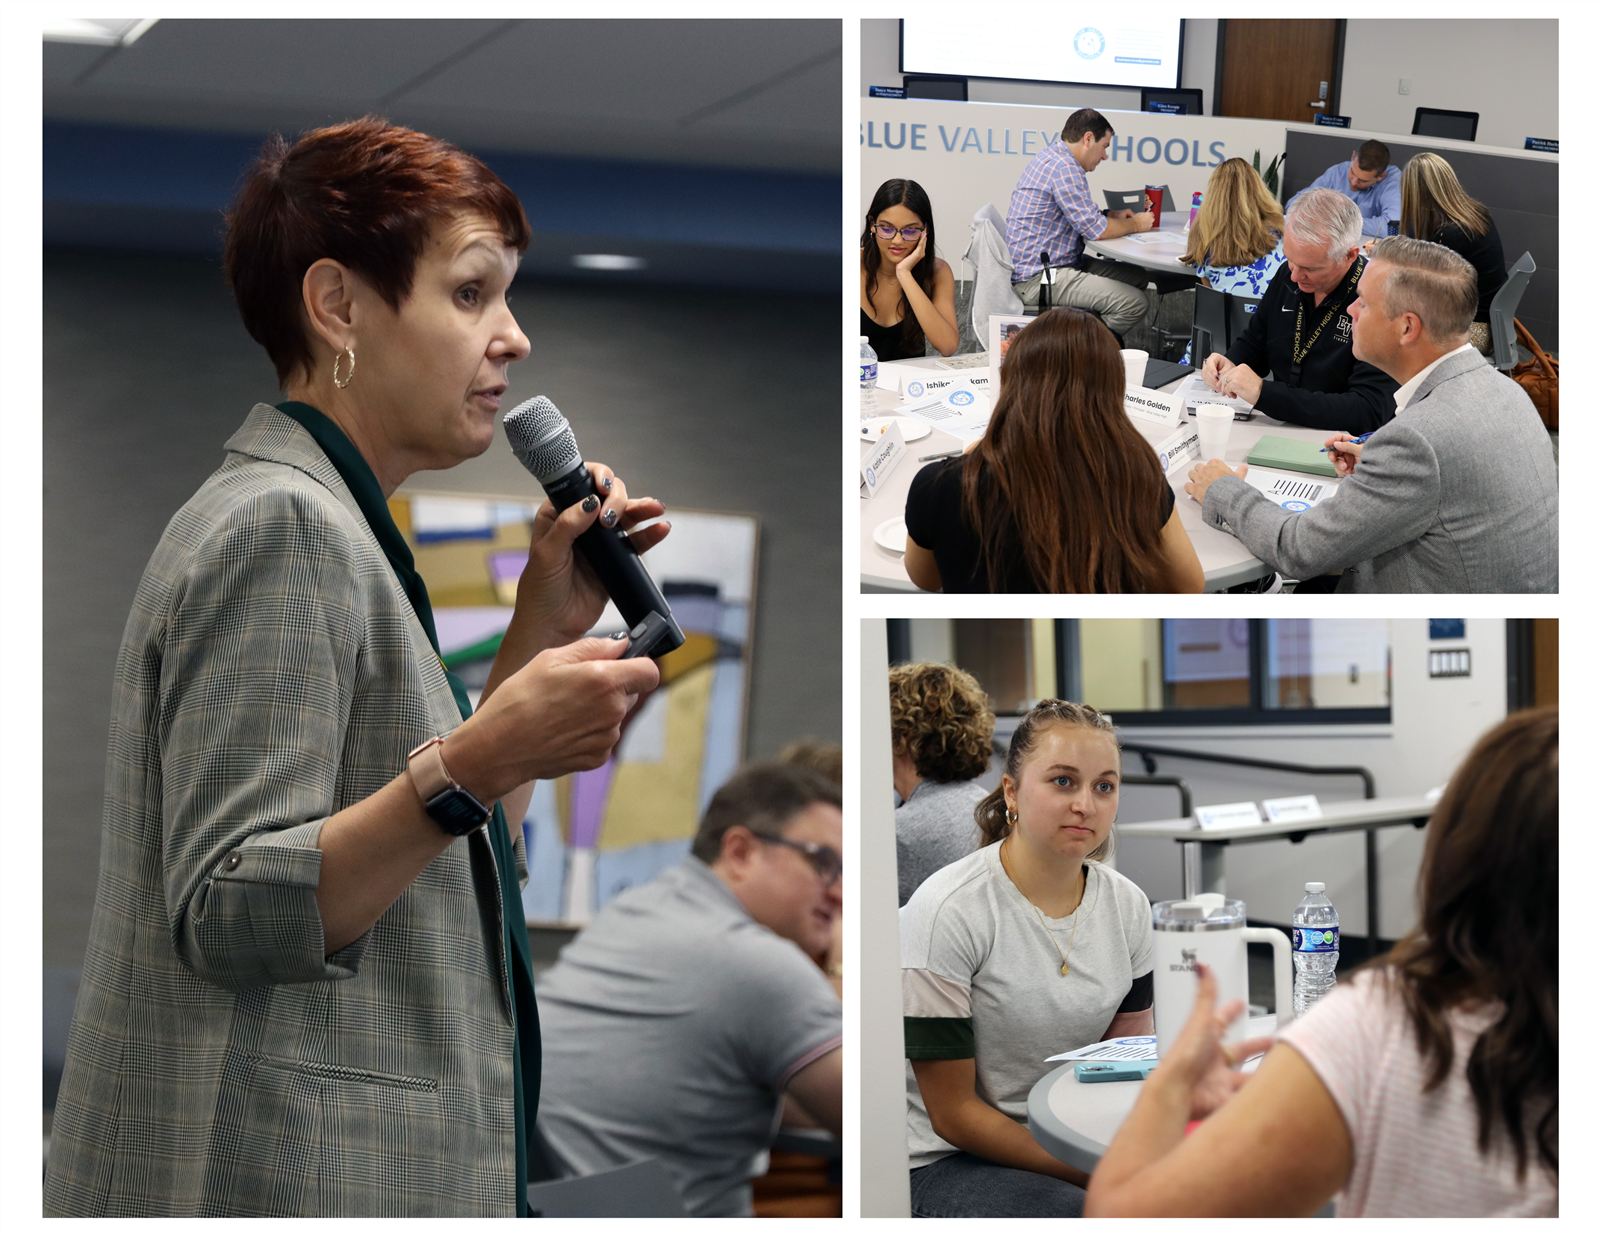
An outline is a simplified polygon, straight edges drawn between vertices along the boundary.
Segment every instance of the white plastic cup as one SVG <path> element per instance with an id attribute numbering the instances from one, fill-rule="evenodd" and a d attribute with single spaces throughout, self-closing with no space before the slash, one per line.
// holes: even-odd
<path id="1" fill-rule="evenodd" d="M 1196 415 L 1200 454 L 1203 462 L 1213 459 L 1224 459 L 1233 423 L 1234 411 L 1230 406 L 1208 403 L 1196 404 Z"/>
<path id="2" fill-rule="evenodd" d="M 1120 351 L 1125 367 L 1127 389 L 1143 387 L 1146 368 L 1149 355 L 1147 351 L 1135 349 L 1125 349 Z"/>

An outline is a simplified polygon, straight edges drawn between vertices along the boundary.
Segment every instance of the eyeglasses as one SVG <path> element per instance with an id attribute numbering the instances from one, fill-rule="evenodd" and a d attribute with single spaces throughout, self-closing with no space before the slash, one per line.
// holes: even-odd
<path id="1" fill-rule="evenodd" d="M 908 242 L 915 243 L 921 238 L 927 229 L 921 224 L 911 225 L 898 229 L 887 223 L 881 222 L 874 227 L 875 234 L 881 239 L 887 241 L 892 240 L 897 234 Z"/>
<path id="2" fill-rule="evenodd" d="M 843 866 L 842 856 L 831 847 L 812 842 L 795 841 L 786 838 L 753 832 L 752 836 L 762 842 L 792 849 L 805 855 L 825 887 L 830 887 L 841 878 Z"/>

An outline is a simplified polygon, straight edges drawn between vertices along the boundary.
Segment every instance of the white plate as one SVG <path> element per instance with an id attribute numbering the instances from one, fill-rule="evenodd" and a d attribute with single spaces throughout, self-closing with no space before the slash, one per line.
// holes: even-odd
<path id="1" fill-rule="evenodd" d="M 916 441 L 931 434 L 931 426 L 918 419 L 901 416 L 880 416 L 861 421 L 861 431 L 859 435 L 864 441 L 873 439 L 886 430 L 891 423 L 899 423 L 904 441 L 909 442 Z"/>
<path id="2" fill-rule="evenodd" d="M 883 522 L 874 529 L 873 538 L 876 544 L 891 552 L 903 554 L 907 539 L 907 528 L 903 517 L 894 517 Z"/>

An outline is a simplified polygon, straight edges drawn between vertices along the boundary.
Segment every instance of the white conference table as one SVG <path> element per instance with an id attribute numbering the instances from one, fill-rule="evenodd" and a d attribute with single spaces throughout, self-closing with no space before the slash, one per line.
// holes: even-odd
<path id="1" fill-rule="evenodd" d="M 1036 1142 L 1057 1159 L 1087 1173 L 1092 1173 L 1108 1146 L 1135 1103 L 1144 1082 L 1139 1081 L 1078 1083 L 1074 1071 L 1076 1062 L 1065 1062 L 1044 1075 L 1031 1089 L 1027 1103 L 1028 1127 Z M 1275 1014 L 1248 1019 L 1245 1038 L 1272 1035 L 1278 1026 Z M 1252 1072 L 1256 1062 L 1249 1062 L 1244 1068 Z"/>
<path id="2" fill-rule="evenodd" d="M 1135 233 L 1116 238 L 1085 242 L 1085 252 L 1092 256 L 1142 266 L 1153 271 L 1196 277 L 1196 269 L 1179 261 L 1187 246 L 1188 238 L 1185 230 L 1190 210 L 1185 206 L 1182 210 L 1163 212 L 1160 228 L 1146 233 Z"/>
<path id="3" fill-rule="evenodd" d="M 929 435 L 908 444 L 908 457 L 898 465 L 871 499 L 861 500 L 860 555 L 862 593 L 918 592 L 905 570 L 902 553 L 885 549 L 874 540 L 874 530 L 887 521 L 904 517 L 905 503 L 913 477 L 924 465 L 918 457 L 962 448 L 979 435 L 958 435 L 933 427 Z M 1183 489 L 1191 466 L 1180 466 L 1169 479 L 1174 492 L 1179 518 L 1195 549 L 1205 575 L 1205 591 L 1219 591 L 1272 574 L 1272 570 L 1231 534 L 1205 524 L 1200 507 Z M 1232 468 L 1244 463 L 1260 437 L 1267 433 L 1322 443 L 1330 433 L 1285 424 L 1256 411 L 1248 421 L 1234 422 L 1224 459 Z M 877 415 L 893 415 L 904 400 L 896 392 L 877 390 Z M 1154 445 L 1173 431 L 1152 422 L 1136 419 L 1131 422 Z M 894 362 L 895 366 L 925 368 L 943 375 L 960 376 L 960 372 L 939 369 L 934 358 Z M 1305 478 L 1302 474 L 1262 468 L 1263 474 Z M 863 456 L 871 445 L 863 439 L 860 450 Z M 1176 381 L 1161 389 L 1176 389 Z"/>
<path id="4" fill-rule="evenodd" d="M 1225 857 L 1229 846 L 1282 840 L 1298 843 L 1308 835 L 1357 831 L 1365 833 L 1365 883 L 1368 949 L 1373 950 L 1377 938 L 1378 872 L 1375 834 L 1378 829 L 1403 825 L 1425 827 L 1438 802 L 1425 796 L 1399 796 L 1330 803 L 1322 806 L 1320 818 L 1201 829 L 1189 817 L 1118 825 L 1124 837 L 1174 841 L 1182 847 L 1183 895 L 1186 899 L 1200 892 L 1225 893 Z"/>

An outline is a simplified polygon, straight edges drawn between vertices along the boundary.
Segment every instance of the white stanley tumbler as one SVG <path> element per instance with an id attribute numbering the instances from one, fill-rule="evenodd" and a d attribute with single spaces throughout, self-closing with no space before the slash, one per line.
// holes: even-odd
<path id="1" fill-rule="evenodd" d="M 1216 978 L 1218 1007 L 1237 997 L 1248 1002 L 1247 942 L 1265 942 L 1273 945 L 1276 1018 L 1280 1029 L 1293 1018 L 1290 942 L 1284 934 L 1276 929 L 1247 927 L 1244 902 L 1226 899 L 1220 894 L 1201 894 L 1191 900 L 1163 901 L 1152 906 L 1154 1014 L 1158 1056 L 1164 1056 L 1180 1034 L 1192 1010 L 1198 983 L 1194 963 L 1201 962 L 1213 970 Z M 1245 1036 L 1247 1008 L 1228 1028 L 1223 1041 L 1237 1041 Z"/>

